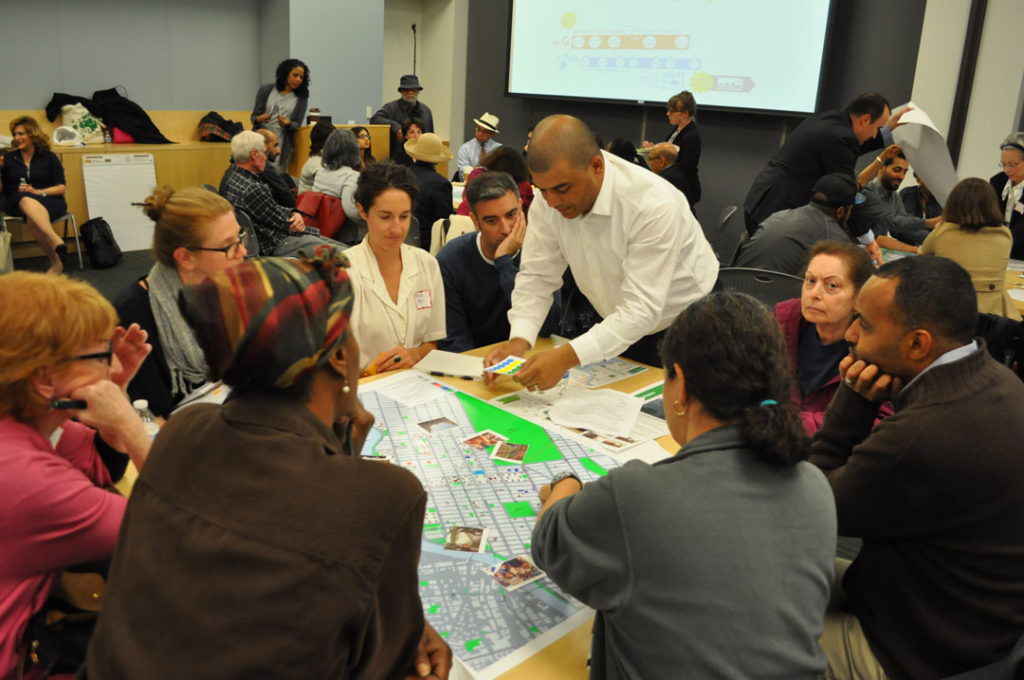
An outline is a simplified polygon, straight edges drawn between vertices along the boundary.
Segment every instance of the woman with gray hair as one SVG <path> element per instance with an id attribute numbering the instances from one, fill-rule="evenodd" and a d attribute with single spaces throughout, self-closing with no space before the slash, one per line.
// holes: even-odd
<path id="1" fill-rule="evenodd" d="M 997 195 L 1004 223 L 1009 229 L 1013 238 L 1013 244 L 1010 256 L 1013 259 L 1024 259 L 1024 132 L 1014 132 L 1005 138 L 1000 146 L 1001 158 L 999 165 L 1002 170 L 989 180 Z"/>
<path id="2" fill-rule="evenodd" d="M 354 198 L 361 162 L 357 139 L 349 129 L 340 128 L 333 131 L 324 144 L 321 156 L 321 168 L 315 176 L 312 191 L 326 194 L 340 199 L 346 216 L 346 222 L 335 238 L 340 241 L 350 243 L 359 241 L 366 232 L 365 222 L 360 217 Z"/>

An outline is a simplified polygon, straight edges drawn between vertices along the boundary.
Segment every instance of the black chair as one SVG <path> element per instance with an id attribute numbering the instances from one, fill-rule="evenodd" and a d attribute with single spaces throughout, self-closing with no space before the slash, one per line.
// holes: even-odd
<path id="1" fill-rule="evenodd" d="M 721 265 L 727 267 L 733 263 L 740 245 L 747 237 L 741 214 L 736 206 L 727 206 L 718 217 L 720 221 L 715 236 L 711 243 Z"/>
<path id="2" fill-rule="evenodd" d="M 214 193 L 219 194 L 219 192 L 217 188 L 212 185 L 203 182 L 202 187 L 205 189 Z"/>
<path id="3" fill-rule="evenodd" d="M 236 208 L 234 212 L 239 225 L 247 235 L 246 249 L 248 253 L 247 257 L 251 258 L 260 256 L 260 248 L 258 239 L 250 218 L 243 210 Z"/>
<path id="4" fill-rule="evenodd" d="M 723 227 L 728 220 L 736 211 L 739 207 L 732 205 L 723 208 L 718 215 L 714 222 L 707 220 L 700 222 L 704 234 L 708 242 L 714 247 Z"/>
<path id="5" fill-rule="evenodd" d="M 759 269 L 735 267 L 727 267 L 720 270 L 715 290 L 740 292 L 749 294 L 772 308 L 779 302 L 793 298 L 800 297 L 804 279 L 789 274 Z M 738 220 L 738 224 L 742 227 L 743 222 Z"/>
<path id="6" fill-rule="evenodd" d="M 1024 380 L 1024 324 L 1000 315 L 979 312 L 975 335 L 984 339 L 988 351 L 996 360 L 1013 370 L 1020 377 Z"/>

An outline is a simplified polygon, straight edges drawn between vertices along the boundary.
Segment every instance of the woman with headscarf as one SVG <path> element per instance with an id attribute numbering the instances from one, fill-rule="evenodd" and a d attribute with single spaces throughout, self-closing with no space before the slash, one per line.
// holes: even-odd
<path id="1" fill-rule="evenodd" d="M 234 388 L 226 404 L 194 404 L 167 422 L 134 489 L 117 553 L 111 565 L 105 604 L 84 668 L 88 677 L 298 677 L 395 678 L 450 665 L 450 650 L 425 622 L 418 592 L 417 567 L 426 495 L 416 477 L 400 468 L 360 459 L 358 455 L 373 420 L 357 400 L 359 345 L 350 328 L 353 293 L 342 252 L 319 245 L 311 258 L 249 260 L 183 289 L 181 309 L 204 351 L 212 375 Z"/>

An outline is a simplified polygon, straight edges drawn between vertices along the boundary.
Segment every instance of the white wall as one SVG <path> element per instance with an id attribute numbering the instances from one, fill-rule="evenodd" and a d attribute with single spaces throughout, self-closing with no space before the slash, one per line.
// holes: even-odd
<path id="1" fill-rule="evenodd" d="M 967 121 L 960 158 L 958 173 L 961 178 L 973 176 L 988 178 L 999 171 L 999 143 L 1017 126 L 1020 115 L 1021 75 L 1024 71 L 1024 50 L 1022 46 L 1021 28 L 1024 24 L 1024 3 L 1020 0 L 989 0 L 984 25 L 975 78 L 969 104 Z M 931 0 L 930 4 L 943 2 L 946 0 Z"/>
<path id="2" fill-rule="evenodd" d="M 397 88 L 401 75 L 413 73 L 413 35 L 410 25 L 417 24 L 418 46 L 418 60 L 423 59 L 423 0 L 385 0 L 384 9 L 382 64 L 381 97 L 374 110 L 381 104 L 398 98 Z M 434 86 L 422 77 L 422 61 L 417 61 L 417 71 L 421 77 L 421 84 L 425 86 L 424 100 L 429 105 Z"/>
<path id="3" fill-rule="evenodd" d="M 2 30 L 0 37 L 0 109 L 43 109 L 55 92 L 90 97 L 94 91 L 122 84 L 128 97 L 147 109 L 243 109 L 251 106 L 259 79 L 258 0 L 220 0 L 214 3 L 197 0 L 39 0 L 32 2 L 4 2 L 0 11 Z"/>
<path id="4" fill-rule="evenodd" d="M 258 14 L 259 36 L 259 51 L 261 83 L 273 82 L 275 78 L 277 65 L 284 60 L 290 58 L 289 29 L 290 0 L 261 0 Z"/>
<path id="5" fill-rule="evenodd" d="M 365 107 L 379 107 L 378 94 L 382 76 L 380 57 L 383 47 L 384 4 L 377 0 L 291 0 L 289 17 L 290 55 L 307 63 L 311 73 L 310 107 L 319 107 L 323 115 L 331 115 L 335 123 L 366 122 Z"/>
<path id="6" fill-rule="evenodd" d="M 413 43 L 412 24 L 417 24 L 417 73 L 424 88 L 421 98 L 432 110 L 436 133 L 456 147 L 460 144 L 465 116 L 466 51 L 468 24 L 468 0 L 385 0 L 383 66 L 381 86 L 381 103 L 398 97 L 396 89 L 401 75 L 412 73 Z"/>

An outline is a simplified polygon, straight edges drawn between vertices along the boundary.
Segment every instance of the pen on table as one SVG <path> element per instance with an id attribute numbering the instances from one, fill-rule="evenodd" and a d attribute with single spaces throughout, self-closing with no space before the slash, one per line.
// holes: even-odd
<path id="1" fill-rule="evenodd" d="M 466 380 L 477 380 L 478 378 L 473 376 L 459 375 L 452 374 L 439 371 L 429 371 L 430 375 L 438 377 L 452 377 L 461 379 Z"/>

